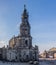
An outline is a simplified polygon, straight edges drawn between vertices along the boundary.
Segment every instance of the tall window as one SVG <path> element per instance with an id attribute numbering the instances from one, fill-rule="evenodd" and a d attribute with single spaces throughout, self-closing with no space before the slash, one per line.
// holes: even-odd
<path id="1" fill-rule="evenodd" d="M 29 41 L 25 40 L 25 45 L 28 46 L 28 42 Z"/>

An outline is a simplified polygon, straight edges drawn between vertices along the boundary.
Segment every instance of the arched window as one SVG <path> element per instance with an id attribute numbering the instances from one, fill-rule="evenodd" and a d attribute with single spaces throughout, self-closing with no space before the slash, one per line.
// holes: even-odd
<path id="1" fill-rule="evenodd" d="M 28 42 L 29 41 L 25 40 L 25 45 L 28 46 Z"/>
<path id="2" fill-rule="evenodd" d="M 16 59 L 17 61 L 17 57 L 16 55 Z"/>

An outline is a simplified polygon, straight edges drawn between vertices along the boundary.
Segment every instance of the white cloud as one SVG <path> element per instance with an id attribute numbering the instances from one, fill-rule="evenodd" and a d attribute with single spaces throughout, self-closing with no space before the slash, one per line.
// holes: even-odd
<path id="1" fill-rule="evenodd" d="M 0 41 L 0 48 L 3 48 L 1 47 L 6 46 L 5 41 Z"/>

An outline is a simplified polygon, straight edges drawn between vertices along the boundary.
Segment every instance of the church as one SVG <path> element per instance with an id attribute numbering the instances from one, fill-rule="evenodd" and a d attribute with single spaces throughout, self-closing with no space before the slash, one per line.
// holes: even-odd
<path id="1" fill-rule="evenodd" d="M 35 61 L 36 60 L 37 61 L 39 60 L 38 56 L 39 58 L 39 52 L 38 47 L 36 44 L 35 47 L 33 47 L 32 42 L 32 37 L 30 32 L 31 28 L 30 24 L 29 23 L 29 19 L 28 21 L 29 16 L 25 5 L 24 6 L 24 10 L 22 14 L 21 22 L 20 27 L 20 34 L 17 36 L 12 37 L 9 41 L 9 44 L 7 48 L 6 49 L 5 51 L 4 49 L 3 55 L 4 53 L 3 58 L 4 59 L 5 59 L 9 61 L 15 61 L 20 62 L 20 61 L 25 62 L 32 61 L 30 60 Z"/>

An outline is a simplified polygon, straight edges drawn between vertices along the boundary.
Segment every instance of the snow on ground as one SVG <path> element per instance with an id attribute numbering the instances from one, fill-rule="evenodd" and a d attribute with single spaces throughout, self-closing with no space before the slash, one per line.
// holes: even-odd
<path id="1" fill-rule="evenodd" d="M 41 60 L 39 63 L 39 65 L 56 65 L 56 60 Z M 1 62 L 0 60 L 0 65 L 31 65 L 33 64 L 25 63 L 19 63 L 7 62 Z"/>
<path id="2" fill-rule="evenodd" d="M 56 60 L 41 60 L 39 64 L 40 65 L 56 65 Z"/>
<path id="3" fill-rule="evenodd" d="M 19 63 L 7 62 L 0 62 L 0 65 L 30 65 L 27 63 Z"/>

